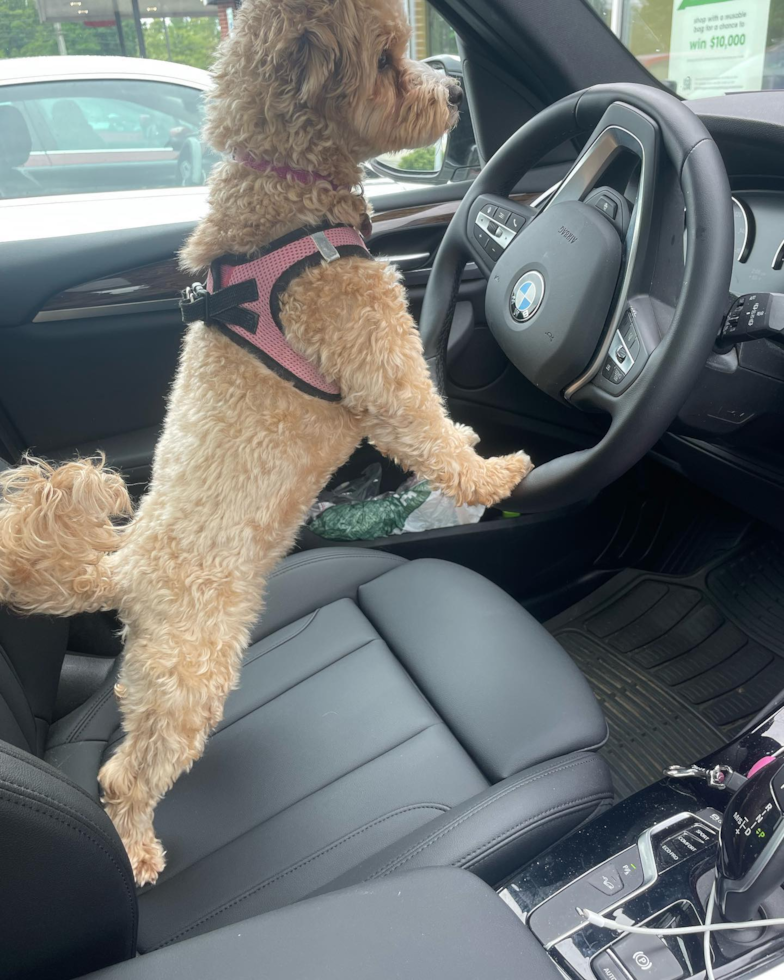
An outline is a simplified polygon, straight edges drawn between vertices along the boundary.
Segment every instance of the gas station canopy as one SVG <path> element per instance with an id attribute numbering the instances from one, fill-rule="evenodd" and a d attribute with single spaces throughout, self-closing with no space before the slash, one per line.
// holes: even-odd
<path id="1" fill-rule="evenodd" d="M 134 18 L 134 13 L 132 0 L 36 0 L 40 22 L 63 22 L 74 21 L 83 23 L 97 21 L 115 22 L 116 14 L 123 18 Z M 138 0 L 138 8 L 141 18 L 160 18 L 218 16 L 218 10 L 215 5 L 208 5 L 201 0 Z"/>

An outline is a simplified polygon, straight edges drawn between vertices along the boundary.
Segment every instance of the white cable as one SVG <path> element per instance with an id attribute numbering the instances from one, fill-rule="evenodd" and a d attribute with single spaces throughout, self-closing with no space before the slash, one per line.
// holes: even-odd
<path id="1" fill-rule="evenodd" d="M 716 883 L 714 879 L 709 896 L 706 908 L 705 921 L 704 925 L 703 948 L 706 980 L 715 980 L 712 961 L 711 936 L 711 930 L 714 908 L 716 893 Z"/>
<path id="2" fill-rule="evenodd" d="M 725 922 L 705 924 L 685 927 L 665 928 L 647 927 L 627 925 L 605 917 L 588 909 L 576 909 L 588 923 L 619 932 L 640 935 L 679 936 L 730 930 L 734 930 L 772 926 L 784 926 L 784 918 L 764 919 L 741 923 Z"/>

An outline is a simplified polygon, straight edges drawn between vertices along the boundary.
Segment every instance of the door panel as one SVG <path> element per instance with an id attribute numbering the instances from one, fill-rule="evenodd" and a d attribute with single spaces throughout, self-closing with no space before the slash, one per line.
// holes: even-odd
<path id="1" fill-rule="evenodd" d="M 5 300 L 0 312 L 0 443 L 0 450 L 15 458 L 27 448 L 56 459 L 103 449 L 139 492 L 146 481 L 183 333 L 177 306 L 179 292 L 191 279 L 177 269 L 175 254 L 193 226 L 177 226 L 0 245 L 0 288 Z M 484 322 L 485 282 L 475 267 L 468 266 L 462 284 L 449 353 L 449 395 L 460 418 L 480 430 L 484 444 L 494 450 L 536 446 L 540 458 L 594 440 L 594 428 L 588 418 L 559 405 L 529 384 L 508 364 Z M 395 258 L 404 271 L 413 316 L 418 317 L 433 256 L 459 202 L 441 200 L 444 188 L 416 192 L 417 204 L 388 208 L 374 218 L 373 253 Z"/>

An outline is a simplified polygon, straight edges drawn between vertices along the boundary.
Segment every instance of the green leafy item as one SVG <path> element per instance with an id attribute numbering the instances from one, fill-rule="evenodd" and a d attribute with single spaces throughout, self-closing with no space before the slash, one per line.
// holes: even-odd
<path id="1" fill-rule="evenodd" d="M 328 540 L 350 541 L 371 540 L 386 537 L 403 528 L 409 515 L 427 500 L 431 491 L 428 483 L 424 481 L 400 493 L 394 493 L 368 500 L 335 505 L 325 510 L 310 523 L 310 530 Z"/>

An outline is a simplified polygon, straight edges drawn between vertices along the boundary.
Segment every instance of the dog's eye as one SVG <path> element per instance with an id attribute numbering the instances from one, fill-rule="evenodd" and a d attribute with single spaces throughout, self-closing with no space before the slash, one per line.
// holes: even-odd
<path id="1" fill-rule="evenodd" d="M 385 52 L 378 58 L 378 68 L 379 72 L 383 71 L 391 65 L 391 57 L 389 52 Z"/>

